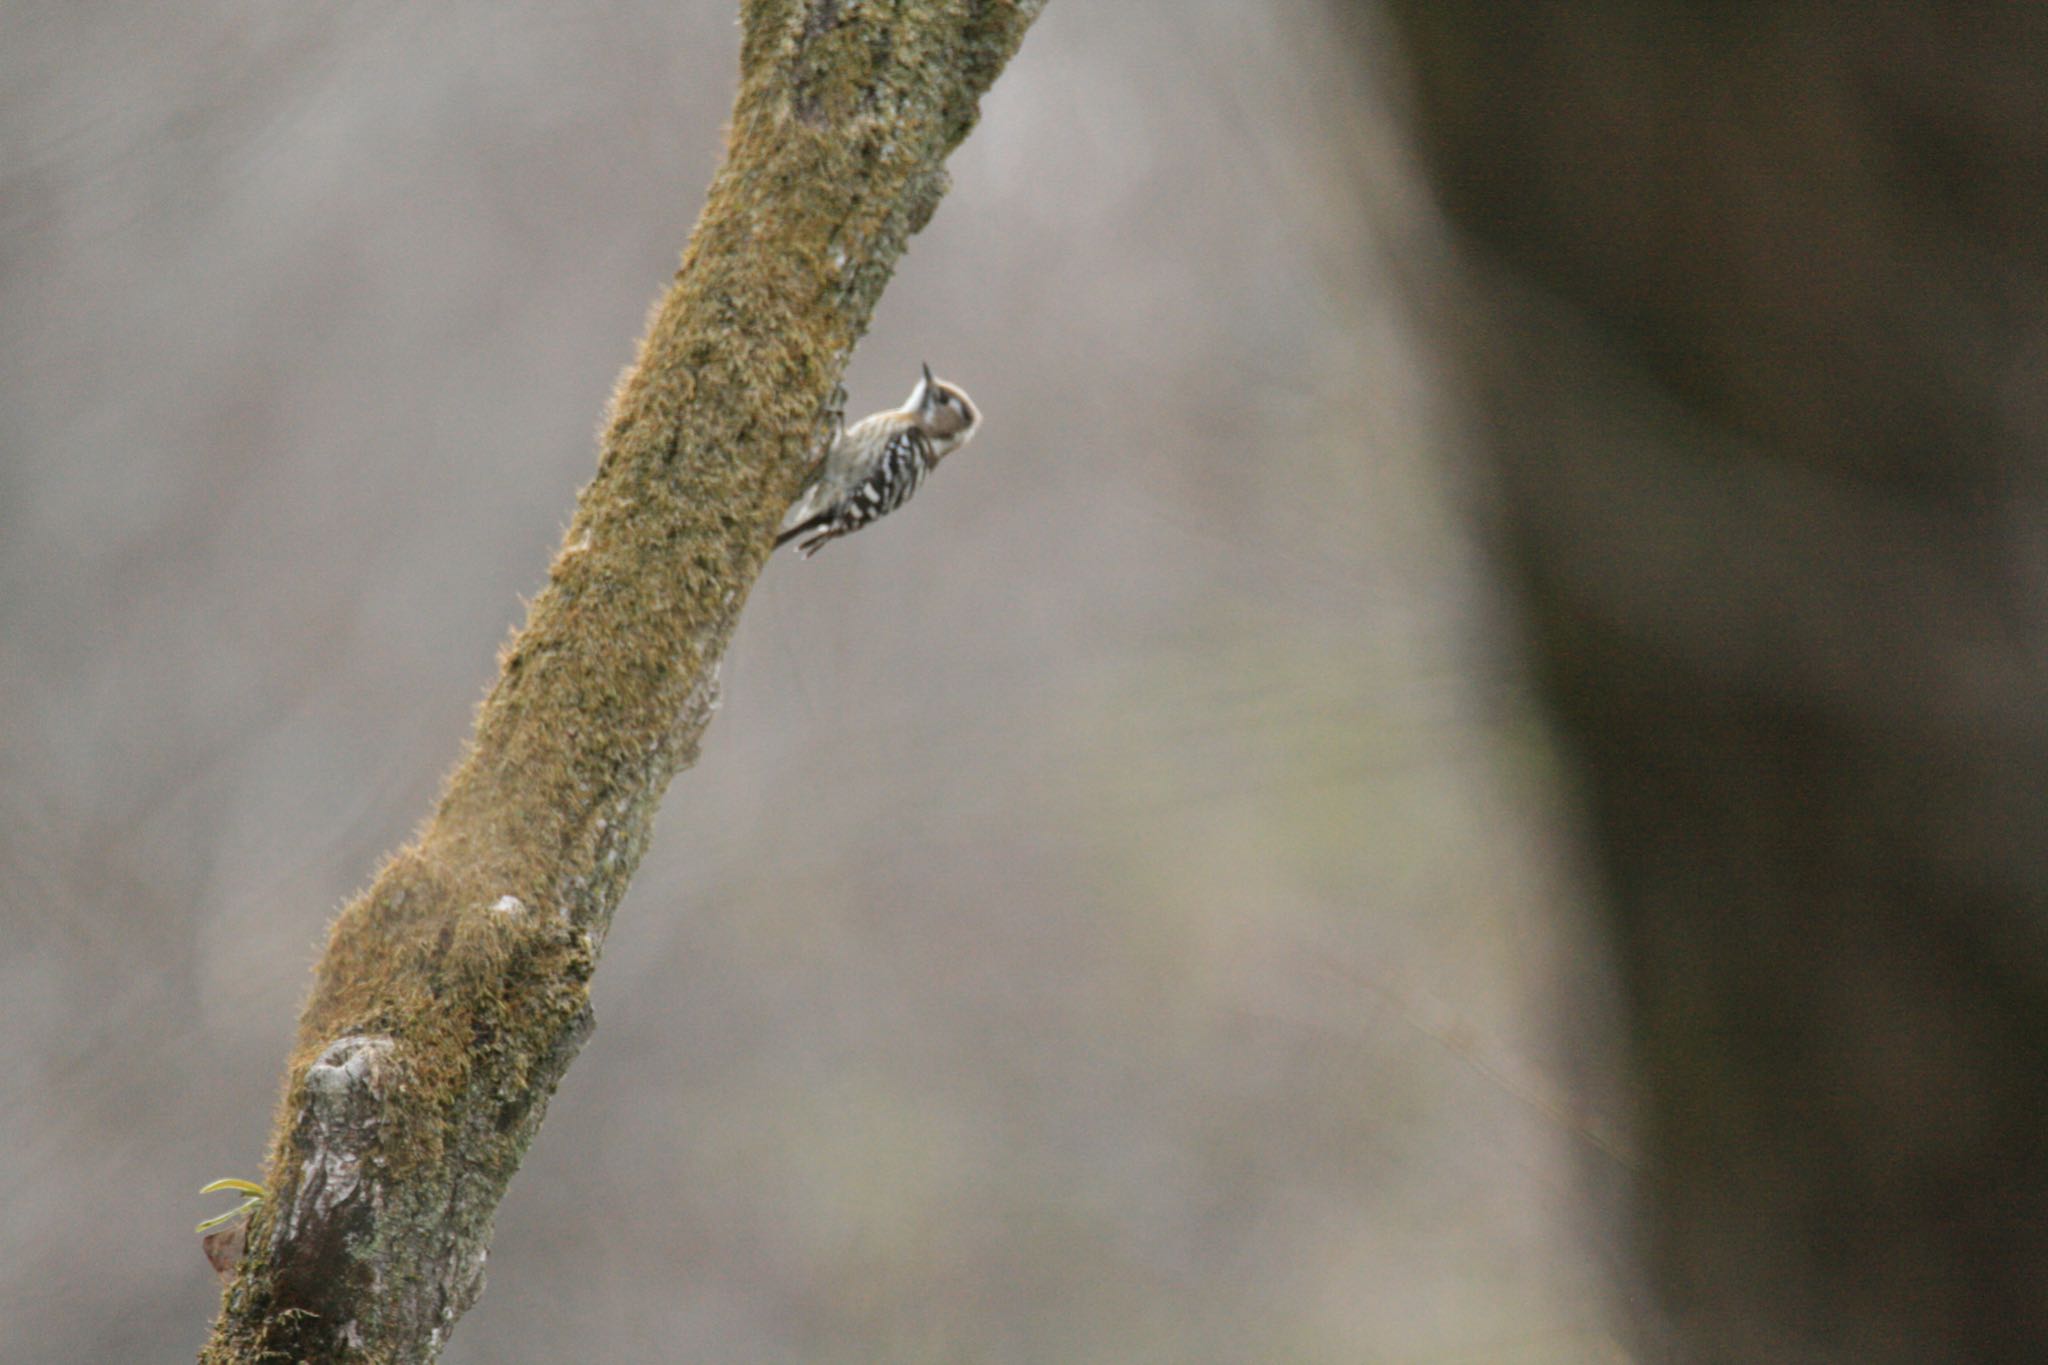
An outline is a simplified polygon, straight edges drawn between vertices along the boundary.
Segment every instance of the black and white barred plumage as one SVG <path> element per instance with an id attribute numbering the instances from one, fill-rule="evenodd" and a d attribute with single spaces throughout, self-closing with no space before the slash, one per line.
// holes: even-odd
<path id="1" fill-rule="evenodd" d="M 798 551 L 807 557 L 831 540 L 856 531 L 907 503 L 939 461 L 973 437 L 979 414 L 962 389 L 935 379 L 926 365 L 921 380 L 901 408 L 869 416 L 835 434 L 810 485 L 785 516 L 775 546 L 798 540 Z"/>

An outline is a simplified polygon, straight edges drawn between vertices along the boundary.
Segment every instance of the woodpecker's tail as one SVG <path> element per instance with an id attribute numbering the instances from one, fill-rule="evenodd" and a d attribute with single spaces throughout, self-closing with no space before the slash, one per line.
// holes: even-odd
<path id="1" fill-rule="evenodd" d="M 830 512 L 822 512 L 785 526 L 777 536 L 773 548 L 778 550 L 786 544 L 822 527 L 830 520 Z"/>

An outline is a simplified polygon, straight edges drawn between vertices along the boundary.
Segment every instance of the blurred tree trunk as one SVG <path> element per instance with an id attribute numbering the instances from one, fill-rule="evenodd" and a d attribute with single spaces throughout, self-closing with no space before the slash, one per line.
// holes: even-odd
<path id="1" fill-rule="evenodd" d="M 301 1021 L 266 1173 L 270 1195 L 247 1224 L 235 1273 L 204 1361 L 430 1361 L 480 1292 L 493 1212 L 591 1023 L 588 988 L 610 920 L 644 849 L 652 816 L 673 773 L 690 763 L 716 704 L 718 663 L 823 425 L 825 404 L 909 237 L 928 220 L 946 186 L 943 161 L 971 128 L 979 102 L 1044 2 L 742 0 L 741 78 L 724 161 L 671 288 L 615 398 L 595 478 L 581 495 L 562 548 L 478 715 L 474 738 L 429 823 L 335 922 Z"/>
<path id="2" fill-rule="evenodd" d="M 1643 1148 L 1642 1241 L 1664 1316 L 1646 1354 L 1705 1362 L 2048 1360 L 2048 8 L 2021 5 L 1512 3 L 1394 0 L 1420 149 L 1461 250 L 1429 288 L 1453 294 L 1446 331 L 1469 386 L 1503 554 L 1542 691 L 1575 766 L 1627 1011 Z"/>

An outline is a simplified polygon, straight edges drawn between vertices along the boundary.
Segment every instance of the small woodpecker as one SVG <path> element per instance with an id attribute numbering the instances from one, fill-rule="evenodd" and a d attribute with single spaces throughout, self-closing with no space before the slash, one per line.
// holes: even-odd
<path id="1" fill-rule="evenodd" d="M 928 473 L 947 455 L 967 444 L 977 428 L 979 413 L 963 389 L 934 378 L 927 363 L 916 387 L 900 408 L 871 415 L 835 432 L 814 478 L 783 519 L 775 548 L 798 539 L 798 551 L 807 558 L 829 541 L 853 532 L 907 503 Z"/>

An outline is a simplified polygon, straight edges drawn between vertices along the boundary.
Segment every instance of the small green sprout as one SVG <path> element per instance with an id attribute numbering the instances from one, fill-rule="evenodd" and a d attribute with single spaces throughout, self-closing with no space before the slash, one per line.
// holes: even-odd
<path id="1" fill-rule="evenodd" d="M 215 1181 L 202 1188 L 201 1195 L 224 1191 L 234 1191 L 247 1196 L 242 1203 L 229 1211 L 200 1222 L 194 1231 L 202 1235 L 244 1216 L 261 1204 L 269 1196 L 265 1186 L 245 1180 L 229 1178 Z"/>

